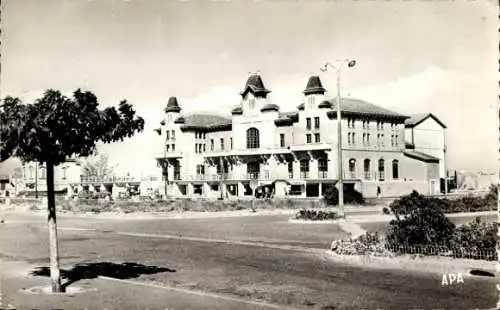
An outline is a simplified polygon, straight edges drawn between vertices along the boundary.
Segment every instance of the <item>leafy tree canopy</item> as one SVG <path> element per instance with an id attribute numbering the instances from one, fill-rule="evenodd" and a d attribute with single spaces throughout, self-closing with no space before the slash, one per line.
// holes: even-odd
<path id="1" fill-rule="evenodd" d="M 99 154 L 98 156 L 87 158 L 83 165 L 82 175 L 86 177 L 111 177 L 114 175 L 114 171 L 113 167 L 109 164 L 109 157 L 105 154 Z"/>
<path id="2" fill-rule="evenodd" d="M 58 165 L 70 157 L 89 156 L 95 151 L 96 143 L 100 141 L 106 143 L 121 141 L 144 129 L 144 119 L 136 115 L 131 105 L 124 100 L 120 102 L 118 108 L 108 107 L 99 111 L 97 98 L 92 92 L 77 90 L 73 93 L 73 97 L 69 98 L 54 90 L 47 90 L 40 99 L 35 100 L 34 104 L 23 104 L 19 98 L 5 97 L 3 104 L 3 108 L 0 114 L 0 162 L 12 157 L 17 157 L 26 162 L 30 161 L 49 162 L 54 165 Z"/>

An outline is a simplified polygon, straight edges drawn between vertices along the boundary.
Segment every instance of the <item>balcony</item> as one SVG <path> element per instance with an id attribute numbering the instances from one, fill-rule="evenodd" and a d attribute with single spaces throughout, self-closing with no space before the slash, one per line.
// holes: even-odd
<path id="1" fill-rule="evenodd" d="M 347 171 L 349 172 L 344 172 L 344 178 L 347 179 L 356 179 L 357 177 L 357 175 L 355 171 Z"/>
<path id="2" fill-rule="evenodd" d="M 290 150 L 293 151 L 302 151 L 321 150 L 329 150 L 333 147 L 331 143 L 326 143 L 322 142 L 320 143 L 316 143 L 300 144 L 295 144 L 290 146 Z"/>
<path id="3" fill-rule="evenodd" d="M 363 174 L 365 180 L 371 180 L 371 176 L 370 172 L 364 172 L 364 176 Z"/>
<path id="4" fill-rule="evenodd" d="M 137 182 L 141 180 L 133 177 L 100 177 L 94 176 L 96 177 L 81 177 L 80 180 L 81 183 L 109 183 L 128 182 Z"/>
<path id="5" fill-rule="evenodd" d="M 156 153 L 156 158 L 179 158 L 183 157 L 183 153 L 179 151 L 173 151 L 166 152 L 162 151 Z"/>

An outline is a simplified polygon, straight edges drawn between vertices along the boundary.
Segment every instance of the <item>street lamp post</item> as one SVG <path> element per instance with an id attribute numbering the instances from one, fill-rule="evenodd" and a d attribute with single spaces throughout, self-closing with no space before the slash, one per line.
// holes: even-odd
<path id="1" fill-rule="evenodd" d="M 336 66 L 328 62 L 320 69 L 324 72 L 326 72 L 330 66 L 332 68 L 336 71 L 337 77 L 337 125 L 338 143 L 337 147 L 338 155 L 338 168 L 339 190 L 338 188 L 339 196 L 339 216 L 344 218 L 344 202 L 343 171 L 342 148 L 342 138 L 341 111 L 341 71 L 342 67 L 346 65 L 350 68 L 355 66 L 356 61 L 351 59 L 347 59 L 340 61 L 336 61 L 341 63 Z"/>

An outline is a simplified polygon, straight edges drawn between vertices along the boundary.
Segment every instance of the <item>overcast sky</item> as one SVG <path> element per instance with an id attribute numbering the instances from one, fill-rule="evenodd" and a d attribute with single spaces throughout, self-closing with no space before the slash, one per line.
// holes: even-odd
<path id="1" fill-rule="evenodd" d="M 153 154 L 154 129 L 158 125 L 168 98 L 177 95 L 184 112 L 207 111 L 229 115 L 231 107 L 239 102 L 238 93 L 242 88 L 250 71 L 260 71 L 266 86 L 272 90 L 270 100 L 281 106 L 281 111 L 292 110 L 301 102 L 301 96 L 309 75 L 318 74 L 320 65 L 339 58 L 352 57 L 358 61 L 357 66 L 343 73 L 343 93 L 405 114 L 431 112 L 449 126 L 449 165 L 451 169 L 496 171 L 498 166 L 498 115 L 497 111 L 498 51 L 498 30 L 496 2 L 492 1 L 283 1 L 139 1 L 3 0 L 2 5 L 2 45 L 1 96 L 18 96 L 29 102 L 49 87 L 69 93 L 79 87 L 93 91 L 104 105 L 117 105 L 121 99 L 127 99 L 146 120 L 146 131 L 125 142 L 99 147 L 123 170 L 133 173 L 147 173 L 156 167 Z M 335 76 L 320 74 L 326 88 L 335 96 Z"/>

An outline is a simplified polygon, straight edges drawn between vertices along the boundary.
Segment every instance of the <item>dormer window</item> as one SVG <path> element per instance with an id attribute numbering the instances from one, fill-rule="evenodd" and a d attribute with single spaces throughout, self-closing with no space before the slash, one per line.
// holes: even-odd
<path id="1" fill-rule="evenodd" d="M 249 99 L 249 109 L 253 110 L 255 107 L 255 99 L 253 98 L 251 99 Z"/>

